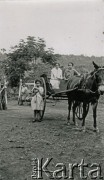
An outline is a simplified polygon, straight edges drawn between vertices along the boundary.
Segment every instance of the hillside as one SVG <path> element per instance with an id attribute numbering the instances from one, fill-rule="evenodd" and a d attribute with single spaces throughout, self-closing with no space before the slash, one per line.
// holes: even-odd
<path id="1" fill-rule="evenodd" d="M 94 69 L 93 68 L 92 61 L 96 62 L 99 66 L 104 66 L 104 57 L 93 57 L 95 56 L 90 57 L 86 57 L 82 55 L 81 56 L 67 55 L 55 55 L 56 57 L 56 61 L 60 63 L 60 66 L 62 69 L 67 67 L 67 66 L 69 62 L 73 62 L 75 66 L 76 69 L 81 73 L 83 73 L 85 69 L 86 70 L 90 72 Z M 25 75 L 25 81 L 27 82 L 31 81 L 31 82 L 38 78 L 39 77 L 44 73 L 48 75 L 48 77 L 50 77 L 51 69 L 52 69 L 52 65 L 48 64 L 50 63 L 44 63 L 46 64 L 42 63 L 39 59 L 38 63 L 37 63 L 35 68 L 31 67 L 31 71 L 26 72 Z"/>
<path id="2" fill-rule="evenodd" d="M 56 60 L 56 61 L 60 63 L 60 66 L 62 69 L 67 67 L 67 66 L 69 62 L 73 62 L 75 67 L 78 71 L 83 73 L 84 68 L 85 69 L 89 71 L 89 72 L 93 70 L 93 68 L 92 61 L 96 62 L 99 66 L 104 66 L 104 57 L 96 57 L 94 56 L 90 57 L 82 55 L 77 56 L 73 55 L 65 55 L 55 54 Z M 25 75 L 25 81 L 32 81 L 37 78 L 42 74 L 44 73 L 48 75 L 48 77 L 50 77 L 51 69 L 52 69 L 52 65 L 48 64 L 50 63 L 45 63 L 45 64 L 41 62 L 40 58 L 37 62 L 38 62 L 35 67 L 31 66 L 31 70 L 27 72 L 26 70 Z M 1 66 L 0 74 L 3 74 L 2 64 L 3 64 L 6 58 L 1 52 L 0 55 L 0 68 Z"/>
<path id="3" fill-rule="evenodd" d="M 97 57 L 93 56 L 91 57 L 80 55 L 81 56 L 69 55 L 59 55 L 57 56 L 58 62 L 59 62 L 61 66 L 67 67 L 67 66 L 69 62 L 73 62 L 76 69 L 82 71 L 83 68 L 88 69 L 86 70 L 92 71 L 93 69 L 92 61 L 96 62 L 99 66 L 104 66 L 104 57 Z"/>

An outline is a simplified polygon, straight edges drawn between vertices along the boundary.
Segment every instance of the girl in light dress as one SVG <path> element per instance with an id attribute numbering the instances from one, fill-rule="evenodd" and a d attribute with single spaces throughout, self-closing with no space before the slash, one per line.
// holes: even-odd
<path id="1" fill-rule="evenodd" d="M 41 121 L 41 116 L 44 106 L 43 97 L 42 96 L 44 92 L 44 90 L 42 86 L 41 85 L 41 81 L 37 79 L 35 82 L 35 85 L 32 91 L 33 91 L 33 96 L 31 101 L 31 105 L 32 109 L 34 112 L 34 118 L 33 122 L 37 121 L 35 120 Z"/>

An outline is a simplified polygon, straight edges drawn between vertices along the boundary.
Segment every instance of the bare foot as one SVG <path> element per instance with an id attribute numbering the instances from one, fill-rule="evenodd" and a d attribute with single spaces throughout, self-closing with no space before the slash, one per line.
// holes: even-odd
<path id="1" fill-rule="evenodd" d="M 86 127 L 84 125 L 82 128 L 83 133 L 84 132 L 86 132 Z"/>
<path id="2" fill-rule="evenodd" d="M 36 120 L 35 117 L 32 121 L 33 123 L 37 121 Z"/>
<path id="3" fill-rule="evenodd" d="M 67 123 L 68 127 L 70 124 L 69 120 Z"/>

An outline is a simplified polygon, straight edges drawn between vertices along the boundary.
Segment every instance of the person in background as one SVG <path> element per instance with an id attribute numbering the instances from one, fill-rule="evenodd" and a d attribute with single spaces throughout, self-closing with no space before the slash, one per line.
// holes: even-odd
<path id="1" fill-rule="evenodd" d="M 53 89 L 59 89 L 60 81 L 62 79 L 63 79 L 62 75 L 62 71 L 60 67 L 58 66 L 60 66 L 59 63 L 56 63 L 55 67 L 51 70 L 51 77 L 50 82 L 52 86 Z"/>
<path id="2" fill-rule="evenodd" d="M 27 91 L 27 85 L 26 87 L 25 83 L 23 83 L 21 88 L 21 92 L 24 93 Z"/>
<path id="3" fill-rule="evenodd" d="M 28 89 L 25 83 L 23 83 L 21 89 L 21 97 L 23 101 L 25 101 L 27 96 L 27 93 Z M 14 95 L 16 90 L 14 89 L 13 89 L 14 91 Z"/>
<path id="4" fill-rule="evenodd" d="M 37 121 L 35 120 L 41 121 L 41 114 L 43 110 L 44 106 L 43 99 L 42 94 L 43 96 L 44 91 L 43 87 L 41 85 L 41 81 L 37 79 L 35 82 L 35 85 L 32 91 L 33 91 L 33 96 L 31 101 L 31 105 L 32 109 L 34 112 L 34 118 L 33 122 Z"/>
<path id="5" fill-rule="evenodd" d="M 74 65 L 71 61 L 68 65 L 68 68 L 65 70 L 64 75 L 64 79 L 67 80 L 74 76 L 75 75 L 76 76 L 80 76 L 80 73 L 74 69 Z"/>

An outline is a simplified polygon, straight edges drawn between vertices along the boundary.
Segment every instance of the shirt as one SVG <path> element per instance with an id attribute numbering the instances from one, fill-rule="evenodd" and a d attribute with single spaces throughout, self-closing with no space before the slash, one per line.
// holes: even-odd
<path id="1" fill-rule="evenodd" d="M 60 78 L 58 79 L 62 79 L 62 71 L 59 67 L 58 69 L 54 68 L 51 70 L 51 79 L 53 79 L 54 80 Z"/>
<path id="2" fill-rule="evenodd" d="M 27 87 L 23 87 L 22 85 L 22 90 L 21 91 L 22 93 L 26 93 L 28 89 Z"/>
<path id="3" fill-rule="evenodd" d="M 64 75 L 65 78 L 68 79 L 73 76 L 76 75 L 80 75 L 75 69 L 71 69 L 70 71 L 70 69 L 66 69 Z"/>

